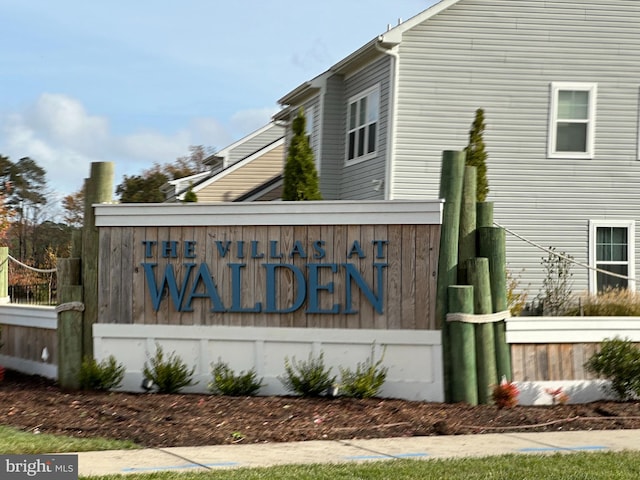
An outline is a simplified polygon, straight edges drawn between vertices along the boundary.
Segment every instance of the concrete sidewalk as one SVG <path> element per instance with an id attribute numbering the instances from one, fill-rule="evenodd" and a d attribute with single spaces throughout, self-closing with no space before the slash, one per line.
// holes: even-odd
<path id="1" fill-rule="evenodd" d="M 359 462 L 405 458 L 428 459 L 511 454 L 524 454 L 589 451 L 607 451 L 640 450 L 640 430 L 611 430 L 607 431 L 585 431 L 534 433 L 510 433 L 454 436 L 438 436 L 358 440 L 314 441 L 287 443 L 222 445 L 202 447 L 182 447 L 119 451 L 84 452 L 78 454 L 80 475 L 97 475 L 139 473 L 162 471 L 212 470 L 245 467 L 262 467 L 287 464 Z"/>

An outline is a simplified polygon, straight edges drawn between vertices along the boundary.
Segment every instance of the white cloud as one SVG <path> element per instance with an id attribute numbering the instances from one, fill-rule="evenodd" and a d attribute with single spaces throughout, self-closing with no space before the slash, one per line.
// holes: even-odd
<path id="1" fill-rule="evenodd" d="M 0 113 L 0 154 L 8 156 L 13 160 L 28 156 L 32 158 L 47 171 L 48 184 L 60 194 L 72 193 L 81 188 L 85 179 L 89 174 L 91 161 L 114 161 L 116 165 L 115 185 L 121 182 L 123 175 L 139 174 L 155 162 L 162 163 L 172 162 L 178 157 L 188 154 L 189 145 L 202 145 L 220 149 L 232 142 L 234 138 L 220 121 L 212 118 L 196 118 L 183 128 L 172 134 L 165 134 L 151 130 L 138 131 L 123 135 L 114 135 L 110 129 L 109 121 L 106 117 L 88 114 L 81 102 L 68 96 L 48 93 L 42 95 L 31 105 L 19 112 Z M 263 125 L 270 119 L 271 111 L 265 109 L 240 112 L 231 119 L 233 129 L 243 135 Z"/>
<path id="2" fill-rule="evenodd" d="M 274 107 L 264 107 L 266 108 L 244 110 L 236 112 L 231 118 L 231 125 L 235 131 L 242 132 L 240 136 L 245 135 L 258 129 L 266 125 L 270 121 L 272 116 L 279 110 Z"/>

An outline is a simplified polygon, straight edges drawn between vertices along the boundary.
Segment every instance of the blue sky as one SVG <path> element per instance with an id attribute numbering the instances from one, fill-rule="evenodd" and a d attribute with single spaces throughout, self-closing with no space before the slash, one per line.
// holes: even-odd
<path id="1" fill-rule="evenodd" d="M 277 100 L 292 89 L 320 73 L 402 19 L 408 19 L 433 4 L 435 0 L 324 0 L 318 3 L 301 0 L 181 0 L 119 0 L 103 1 L 57 0 L 0 0 L 0 14 L 3 26 L 0 30 L 0 153 L 15 161 L 29 155 L 46 169 L 50 186 L 61 195 L 80 190 L 92 161 L 113 161 L 116 165 L 115 185 L 121 182 L 123 174 L 136 174 L 156 162 L 165 163 L 187 154 L 189 145 L 203 145 L 220 149 L 265 124 L 278 109 Z"/>

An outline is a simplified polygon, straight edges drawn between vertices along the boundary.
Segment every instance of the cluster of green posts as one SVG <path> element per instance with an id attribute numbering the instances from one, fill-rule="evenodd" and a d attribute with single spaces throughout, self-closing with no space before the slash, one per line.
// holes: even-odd
<path id="1" fill-rule="evenodd" d="M 505 340 L 505 319 L 483 322 L 480 315 L 507 312 L 505 237 L 504 229 L 493 226 L 493 202 L 476 202 L 476 167 L 465 166 L 465 151 L 443 151 L 439 198 L 444 199 L 438 268 L 436 314 L 436 324 L 442 330 L 445 400 L 450 403 L 461 402 L 472 404 L 485 404 L 491 401 L 490 390 L 503 376 L 511 381 L 511 361 L 509 347 Z M 447 314 L 471 314 L 455 316 L 459 320 L 447 321 Z"/>

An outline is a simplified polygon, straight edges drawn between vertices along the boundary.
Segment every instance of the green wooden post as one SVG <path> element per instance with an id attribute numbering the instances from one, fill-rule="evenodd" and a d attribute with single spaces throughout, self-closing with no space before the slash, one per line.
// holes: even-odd
<path id="1" fill-rule="evenodd" d="M 489 403 L 489 387 L 497 383 L 497 372 L 495 350 L 494 332 L 492 323 L 480 323 L 475 325 L 478 380 L 478 401 L 482 404 Z M 487 314 L 492 313 L 492 305 L 488 258 L 475 258 L 468 261 L 468 269 L 469 281 L 474 287 L 474 314 Z"/>
<path id="2" fill-rule="evenodd" d="M 493 222 L 494 216 L 493 214 L 494 210 L 494 202 L 478 202 L 476 205 L 477 221 L 476 219 L 477 228 L 486 226 L 487 227 L 493 226 Z"/>
<path id="3" fill-rule="evenodd" d="M 491 291 L 493 312 L 500 312 L 508 310 L 506 267 L 506 247 L 505 232 L 502 228 L 486 226 L 478 229 L 478 243 L 479 255 L 488 258 L 491 281 Z M 497 371 L 499 379 L 504 375 L 510 382 L 512 378 L 510 348 L 506 341 L 506 324 L 503 320 L 494 323 L 494 329 L 496 356 Z"/>
<path id="4" fill-rule="evenodd" d="M 58 382 L 62 388 L 72 390 L 80 388 L 79 377 L 83 354 L 83 315 L 79 307 L 82 303 L 83 288 L 79 285 L 81 277 L 81 260 L 77 258 L 58 258 L 57 263 L 57 270 L 59 286 L 59 307 L 64 309 L 58 312 L 57 323 L 58 363 Z M 77 304 L 76 309 L 71 305 Z"/>
<path id="5" fill-rule="evenodd" d="M 83 318 L 83 356 L 93 356 L 92 326 L 98 319 L 98 272 L 99 238 L 98 230 L 95 224 L 95 215 L 92 205 L 99 203 L 107 203 L 112 201 L 114 165 L 112 162 L 93 162 L 91 166 L 91 176 L 85 184 L 85 196 L 82 250 L 82 284 L 84 288 L 84 294 L 85 310 Z"/>
<path id="6" fill-rule="evenodd" d="M 451 402 L 465 402 L 472 405 L 478 405 L 478 389 L 474 324 L 458 321 L 451 321 L 449 326 L 451 349 Z M 449 304 L 449 313 L 462 313 L 473 314 L 473 286 L 467 285 L 449 286 L 448 292 Z"/>
<path id="7" fill-rule="evenodd" d="M 458 265 L 458 284 L 467 284 L 466 261 L 476 256 L 476 200 L 477 182 L 476 178 L 477 172 L 477 167 L 467 165 L 464 169 L 464 176 L 460 219 Z"/>
<path id="8" fill-rule="evenodd" d="M 460 212 L 463 182 L 463 176 L 465 160 L 465 153 L 460 151 L 444 151 L 442 157 L 440 188 L 440 198 L 445 201 L 443 209 L 443 221 L 441 228 L 438 268 L 436 300 L 436 313 L 435 324 L 437 328 L 442 330 L 442 343 L 443 355 L 445 400 L 449 402 L 451 397 L 450 380 L 450 356 L 449 329 L 445 321 L 448 305 L 447 294 L 448 286 L 457 284 L 457 268 Z"/>
<path id="9" fill-rule="evenodd" d="M 3 304 L 10 303 L 10 300 L 8 288 L 8 264 L 9 260 L 8 255 L 9 255 L 9 251 L 8 247 L 0 247 L 0 303 Z"/>
<path id="10" fill-rule="evenodd" d="M 465 156 L 464 152 L 458 151 L 444 151 L 441 171 L 440 192 L 440 198 L 445 201 L 443 209 L 443 219 L 441 230 L 438 269 L 436 315 L 436 328 L 441 328 L 445 322 L 447 303 L 447 290 L 449 286 L 457 283 L 457 273 L 458 251 L 459 231 Z"/>

